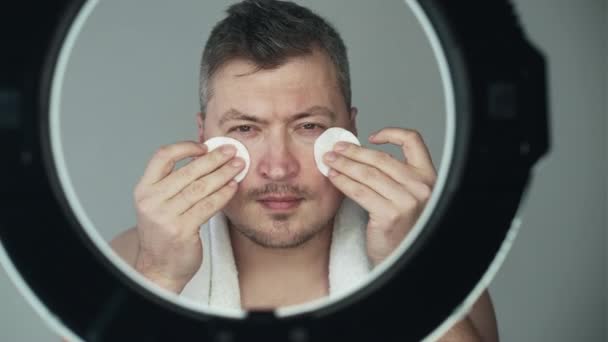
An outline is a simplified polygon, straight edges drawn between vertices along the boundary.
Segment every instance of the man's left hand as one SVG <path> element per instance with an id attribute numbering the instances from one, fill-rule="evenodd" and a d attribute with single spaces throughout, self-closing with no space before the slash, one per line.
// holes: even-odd
<path id="1" fill-rule="evenodd" d="M 400 146 L 405 160 L 398 160 L 387 153 L 370 149 L 344 142 L 336 143 L 333 151 L 326 154 L 324 158 L 330 169 L 329 179 L 338 189 L 366 210 L 369 214 L 369 221 L 367 227 L 367 253 L 374 266 L 378 264 L 394 251 L 416 222 L 429 199 L 436 180 L 436 172 L 428 150 L 421 136 L 417 131 L 400 128 L 384 128 L 368 139 L 373 144 L 391 143 Z"/>

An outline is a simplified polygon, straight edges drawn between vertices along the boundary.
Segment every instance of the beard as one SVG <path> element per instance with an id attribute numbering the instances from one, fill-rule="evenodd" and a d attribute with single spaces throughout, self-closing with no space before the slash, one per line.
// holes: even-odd
<path id="1" fill-rule="evenodd" d="M 300 246 L 311 240 L 325 229 L 330 229 L 333 225 L 333 216 L 326 220 L 316 220 L 313 222 L 303 222 L 303 220 L 295 221 L 290 215 L 280 214 L 278 215 L 270 215 L 270 223 L 262 222 L 240 222 L 233 219 L 228 219 L 229 226 L 245 236 L 253 242 L 258 245 L 265 248 L 284 249 L 295 248 Z"/>
<path id="2" fill-rule="evenodd" d="M 311 240 L 325 229 L 333 229 L 333 220 L 335 211 L 331 210 L 325 215 L 309 206 L 310 192 L 305 189 L 289 185 L 269 184 L 262 188 L 248 191 L 244 200 L 233 206 L 234 210 L 224 210 L 228 222 L 228 226 L 243 235 L 256 244 L 264 248 L 281 249 L 297 248 Z M 256 199 L 268 194 L 275 195 L 291 195 L 303 198 L 299 206 L 294 212 L 269 214 L 261 211 Z"/>

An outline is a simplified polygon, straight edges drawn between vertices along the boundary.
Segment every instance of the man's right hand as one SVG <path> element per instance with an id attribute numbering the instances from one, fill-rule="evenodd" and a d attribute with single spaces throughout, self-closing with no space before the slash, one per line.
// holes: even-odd
<path id="1" fill-rule="evenodd" d="M 206 145 L 188 141 L 165 146 L 157 151 L 149 162 L 144 174 L 135 188 L 134 195 L 137 217 L 136 229 L 139 246 L 134 266 L 139 273 L 157 284 L 178 294 L 200 267 L 202 262 L 203 248 L 199 233 L 199 227 L 225 206 L 236 192 L 238 185 L 233 179 L 245 166 L 243 159 L 234 157 L 236 153 L 234 146 L 226 145 L 207 153 Z M 181 168 L 174 170 L 176 163 L 186 158 L 194 159 Z"/>

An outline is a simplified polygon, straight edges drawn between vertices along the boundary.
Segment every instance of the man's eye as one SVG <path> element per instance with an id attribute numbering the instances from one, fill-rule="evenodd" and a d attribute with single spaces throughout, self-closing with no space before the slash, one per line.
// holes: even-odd
<path id="1" fill-rule="evenodd" d="M 233 127 L 228 130 L 227 135 L 233 135 L 239 138 L 245 139 L 249 139 L 254 138 L 261 132 L 260 128 L 254 125 L 239 125 Z"/>
<path id="2" fill-rule="evenodd" d="M 317 129 L 321 129 L 325 128 L 321 125 L 314 123 L 307 123 L 300 126 L 306 130 L 313 130 L 319 128 Z"/>
<path id="3" fill-rule="evenodd" d="M 249 125 L 239 125 L 241 126 L 237 126 L 230 129 L 229 132 L 236 131 L 242 133 L 246 133 L 250 132 L 252 127 Z"/>

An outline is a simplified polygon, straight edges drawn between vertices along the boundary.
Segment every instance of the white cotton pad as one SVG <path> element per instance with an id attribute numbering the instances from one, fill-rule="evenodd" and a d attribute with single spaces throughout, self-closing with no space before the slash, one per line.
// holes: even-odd
<path id="1" fill-rule="evenodd" d="M 220 136 L 211 138 L 203 143 L 208 146 L 208 153 L 215 149 L 223 145 L 227 145 L 227 144 L 235 146 L 237 151 L 236 156 L 242 158 L 245 162 L 245 167 L 239 174 L 235 176 L 234 181 L 240 182 L 244 179 L 249 169 L 250 163 L 250 157 L 247 148 L 239 141 L 229 137 Z"/>
<path id="2" fill-rule="evenodd" d="M 354 134 L 347 130 L 339 127 L 331 127 L 322 133 L 316 140 L 314 146 L 314 156 L 317 167 L 323 175 L 328 176 L 329 168 L 323 160 L 323 156 L 328 152 L 332 150 L 335 144 L 340 141 L 346 141 L 360 146 L 360 143 L 358 139 Z"/>

